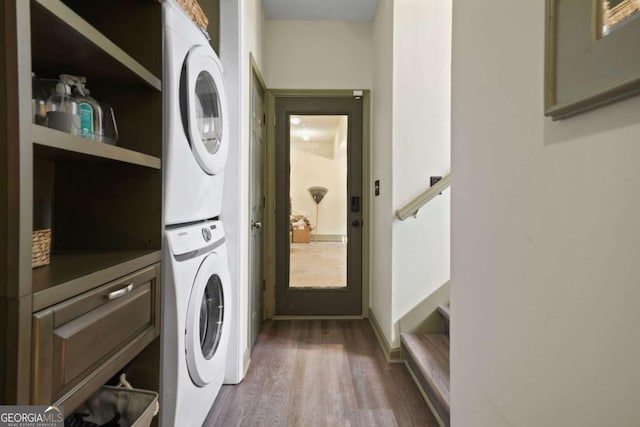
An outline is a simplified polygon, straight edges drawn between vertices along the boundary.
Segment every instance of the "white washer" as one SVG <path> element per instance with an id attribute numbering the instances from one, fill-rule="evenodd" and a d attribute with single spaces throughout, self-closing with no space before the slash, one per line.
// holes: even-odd
<path id="1" fill-rule="evenodd" d="M 163 109 L 164 123 L 165 211 L 165 225 L 173 225 L 214 218 L 220 215 L 223 189 L 223 170 L 228 157 L 229 132 L 228 125 L 225 121 L 227 106 L 221 62 L 204 34 L 187 16 L 179 5 L 173 0 L 165 0 L 163 4 L 164 42 Z"/>
<path id="2" fill-rule="evenodd" d="M 221 221 L 208 221 L 165 231 L 163 300 L 162 381 L 161 419 L 164 426 L 197 426 L 203 423 L 222 385 L 225 370 L 232 312 L 231 304 L 232 299 L 224 231 Z"/>

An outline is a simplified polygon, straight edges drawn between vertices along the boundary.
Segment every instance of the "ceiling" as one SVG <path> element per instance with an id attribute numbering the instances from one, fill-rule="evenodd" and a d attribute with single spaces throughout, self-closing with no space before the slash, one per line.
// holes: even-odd
<path id="1" fill-rule="evenodd" d="M 335 115 L 291 115 L 291 132 L 292 142 L 316 142 L 333 144 L 334 142 L 340 121 L 343 116 Z"/>
<path id="2" fill-rule="evenodd" d="M 296 149 L 308 152 L 330 159 L 334 159 L 339 152 L 343 149 L 343 145 L 346 141 L 346 134 L 340 134 L 340 126 L 342 120 L 346 124 L 347 116 L 339 115 L 292 115 L 290 127 L 291 142 Z M 342 131 L 346 133 L 346 126 L 344 126 Z"/>
<path id="3" fill-rule="evenodd" d="M 266 18 L 270 20 L 326 20 L 349 21 L 368 21 L 372 20 L 378 4 L 378 0 L 262 0 L 265 12 Z"/>

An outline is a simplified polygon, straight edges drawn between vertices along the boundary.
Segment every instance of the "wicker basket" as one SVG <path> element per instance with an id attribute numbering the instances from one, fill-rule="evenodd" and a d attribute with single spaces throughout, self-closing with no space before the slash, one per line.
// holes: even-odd
<path id="1" fill-rule="evenodd" d="M 208 26 L 208 20 L 206 16 L 197 1 L 198 0 L 177 0 L 180 5 L 191 18 L 194 23 L 206 30 Z"/>
<path id="2" fill-rule="evenodd" d="M 32 231 L 32 268 L 33 268 L 50 264 L 51 231 L 51 229 L 45 229 L 41 230 Z"/>

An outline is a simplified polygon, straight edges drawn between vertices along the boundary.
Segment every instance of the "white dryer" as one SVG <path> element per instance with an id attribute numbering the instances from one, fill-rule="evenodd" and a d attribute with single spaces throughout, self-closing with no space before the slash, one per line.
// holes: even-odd
<path id="1" fill-rule="evenodd" d="M 221 209 L 223 186 L 223 170 L 228 157 L 229 129 L 225 122 L 227 106 L 221 62 L 204 34 L 187 16 L 175 0 L 165 0 L 163 4 L 164 44 L 163 107 L 164 124 L 165 212 L 165 225 L 174 225 L 218 217 Z"/>
<path id="2" fill-rule="evenodd" d="M 162 348 L 162 381 L 161 419 L 164 426 L 198 426 L 203 423 L 222 385 L 225 370 L 232 312 L 232 299 L 224 231 L 221 221 L 207 221 L 193 225 L 165 230 L 164 261 L 164 282 Z"/>

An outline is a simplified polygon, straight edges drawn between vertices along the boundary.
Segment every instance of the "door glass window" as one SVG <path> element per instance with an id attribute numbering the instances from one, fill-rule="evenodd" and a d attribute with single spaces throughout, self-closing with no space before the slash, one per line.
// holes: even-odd
<path id="1" fill-rule="evenodd" d="M 216 85 L 211 75 L 207 71 L 202 71 L 198 76 L 195 87 L 196 95 L 195 102 L 197 127 L 201 139 L 209 153 L 215 154 L 220 147 L 222 136 L 222 118 L 220 114 L 221 108 Z"/>
<path id="2" fill-rule="evenodd" d="M 199 328 L 201 348 L 204 358 L 208 360 L 213 357 L 220 341 L 222 330 L 224 314 L 224 298 L 222 284 L 221 280 L 218 275 L 212 275 L 209 279 L 203 293 L 200 312 L 200 328 Z"/>
<path id="3" fill-rule="evenodd" d="M 347 287 L 347 155 L 348 115 L 291 115 L 289 119 L 290 139 L 290 261 L 289 288 L 335 289 Z"/>

